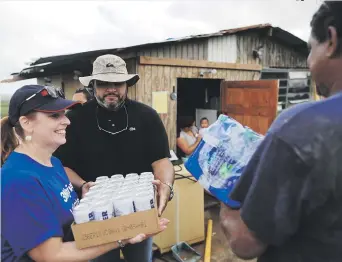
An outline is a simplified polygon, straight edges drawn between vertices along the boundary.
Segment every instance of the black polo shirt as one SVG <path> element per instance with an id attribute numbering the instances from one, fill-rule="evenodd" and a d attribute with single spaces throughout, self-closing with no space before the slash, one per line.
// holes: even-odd
<path id="1" fill-rule="evenodd" d="M 328 99 L 318 102 L 308 103 L 291 108 L 280 115 L 271 127 L 264 140 L 258 148 L 245 169 L 231 196 L 234 199 L 242 202 L 241 217 L 248 227 L 263 242 L 268 245 L 267 251 L 257 260 L 261 262 L 336 262 L 342 261 L 342 92 Z"/>
<path id="2" fill-rule="evenodd" d="M 168 138 L 163 124 L 159 116 L 155 110 L 148 106 L 132 100 L 127 100 L 125 106 L 127 110 L 127 115 L 124 107 L 117 112 L 109 111 L 99 106 L 95 99 L 87 103 L 68 112 L 67 115 L 71 122 L 67 129 L 66 137 L 67 143 L 58 148 L 54 155 L 60 159 L 65 167 L 69 167 L 73 170 L 86 181 L 95 181 L 96 177 L 101 176 L 109 176 L 116 174 L 138 173 L 152 171 L 151 165 L 154 161 L 170 157 Z M 125 130 L 121 132 L 113 135 L 99 129 L 99 127 L 113 133 Z"/>

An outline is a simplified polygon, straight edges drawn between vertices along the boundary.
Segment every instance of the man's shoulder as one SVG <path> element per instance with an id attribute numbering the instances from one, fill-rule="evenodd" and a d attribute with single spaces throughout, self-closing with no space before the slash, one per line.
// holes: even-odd
<path id="1" fill-rule="evenodd" d="M 269 129 L 268 133 L 273 135 L 283 141 L 301 155 L 301 158 L 307 162 L 317 158 L 318 151 L 322 153 L 330 145 L 340 146 L 340 142 L 342 135 L 342 95 L 320 101 L 312 102 L 296 106 L 286 111 L 277 118 Z"/>
<path id="2" fill-rule="evenodd" d="M 279 132 L 290 125 L 291 125 L 299 120 L 297 119 L 300 118 L 311 113 L 312 109 L 315 105 L 313 104 L 316 102 L 309 102 L 307 103 L 299 104 L 291 107 L 281 112 L 272 124 L 269 130 L 270 132 L 275 133 Z"/>
<path id="3" fill-rule="evenodd" d="M 286 110 L 278 116 L 271 126 L 269 132 L 280 134 L 284 132 L 288 132 L 290 129 L 293 133 L 297 131 L 304 131 L 308 134 L 312 132 L 326 129 L 329 126 L 334 126 L 338 128 L 342 122 L 342 94 L 324 100 L 304 103 L 292 107 Z"/>

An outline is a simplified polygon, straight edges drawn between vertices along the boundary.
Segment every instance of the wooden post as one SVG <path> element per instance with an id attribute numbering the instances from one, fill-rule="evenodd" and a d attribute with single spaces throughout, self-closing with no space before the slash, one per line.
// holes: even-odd
<path id="1" fill-rule="evenodd" d="M 212 224 L 213 222 L 210 218 L 208 221 L 207 231 L 206 242 L 205 251 L 204 262 L 210 262 L 211 258 L 211 248 L 212 232 Z"/>

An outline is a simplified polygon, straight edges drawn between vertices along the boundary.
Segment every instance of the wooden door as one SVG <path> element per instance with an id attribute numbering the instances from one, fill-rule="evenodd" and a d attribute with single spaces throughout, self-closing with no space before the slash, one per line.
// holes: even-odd
<path id="1" fill-rule="evenodd" d="M 221 86 L 221 108 L 223 113 L 233 118 L 245 126 L 249 127 L 255 131 L 262 134 L 266 133 L 277 114 L 278 92 L 279 80 L 254 80 L 252 81 L 222 81 Z"/>

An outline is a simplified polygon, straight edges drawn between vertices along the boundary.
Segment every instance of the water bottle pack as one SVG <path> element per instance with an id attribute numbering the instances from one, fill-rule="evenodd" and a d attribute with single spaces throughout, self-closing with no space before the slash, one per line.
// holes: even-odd
<path id="1" fill-rule="evenodd" d="M 251 129 L 242 125 L 232 118 L 225 115 L 220 115 L 216 122 L 211 125 L 206 131 L 202 140 L 185 164 L 186 169 L 196 178 L 203 187 L 221 201 L 233 208 L 238 208 L 240 203 L 229 198 L 229 195 L 251 157 L 262 140 L 263 136 L 255 132 Z"/>
<path id="2" fill-rule="evenodd" d="M 106 220 L 111 218 L 130 214 L 134 212 L 144 211 L 152 209 L 155 205 L 154 201 L 154 187 L 152 183 L 154 176 L 152 172 L 144 172 L 139 175 L 136 173 L 127 174 L 125 177 L 120 174 L 116 174 L 110 177 L 102 176 L 97 178 L 95 182 L 95 186 L 91 187 L 84 197 L 81 199 L 80 204 L 73 209 L 73 215 L 76 224 L 86 223 L 85 222 Z"/>

